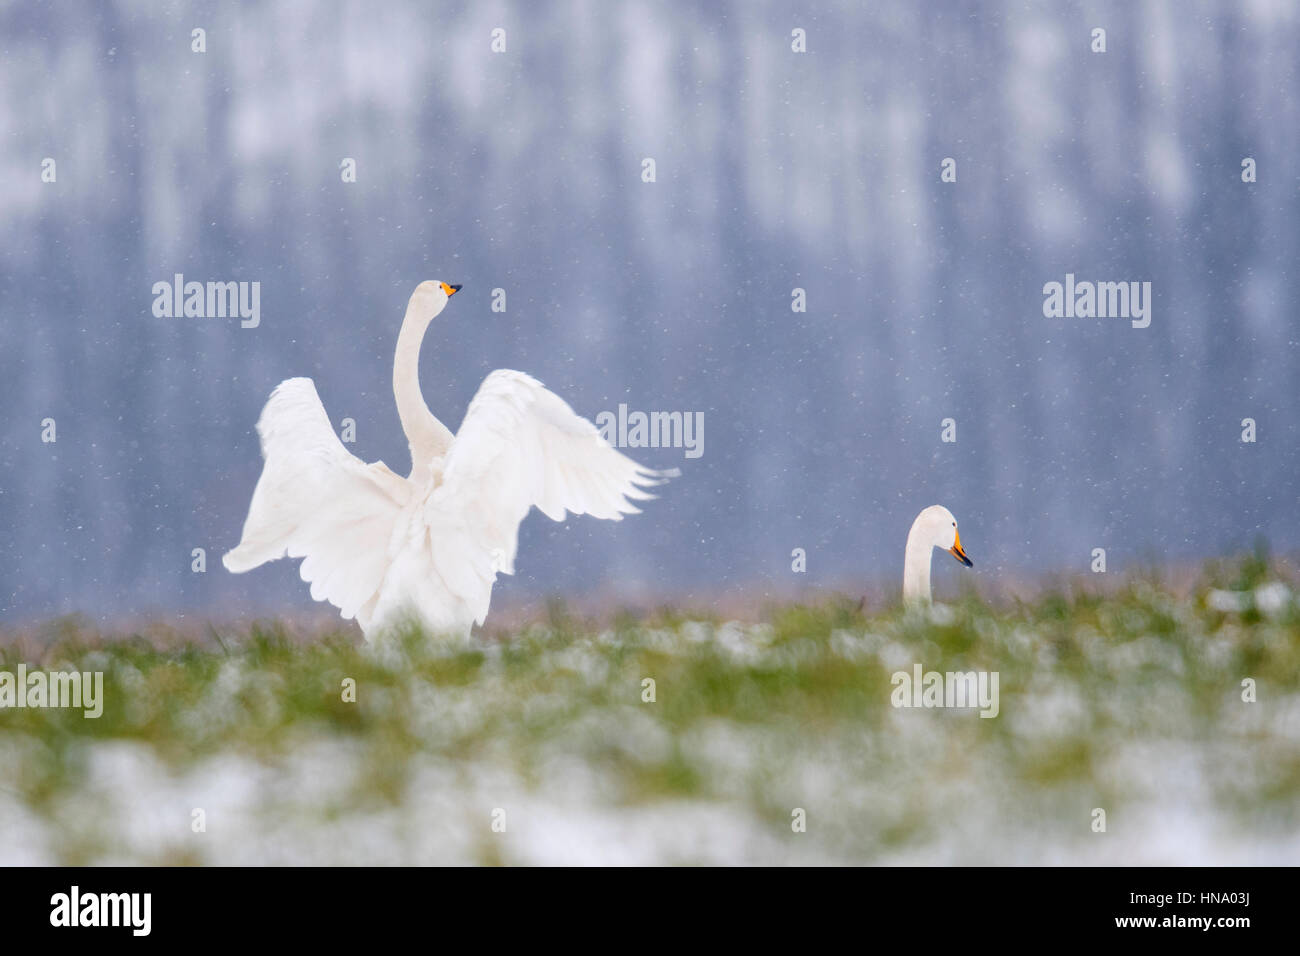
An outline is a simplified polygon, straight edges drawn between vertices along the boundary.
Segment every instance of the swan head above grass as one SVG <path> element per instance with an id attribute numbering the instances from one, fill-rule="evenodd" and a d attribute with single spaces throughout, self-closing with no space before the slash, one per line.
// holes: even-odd
<path id="1" fill-rule="evenodd" d="M 960 562 L 970 568 L 972 564 L 961 544 L 956 520 L 949 510 L 939 505 L 933 505 L 922 510 L 911 526 L 906 544 L 903 588 L 905 604 L 929 604 L 931 600 L 930 573 L 933 548 L 940 548 L 950 553 Z"/>

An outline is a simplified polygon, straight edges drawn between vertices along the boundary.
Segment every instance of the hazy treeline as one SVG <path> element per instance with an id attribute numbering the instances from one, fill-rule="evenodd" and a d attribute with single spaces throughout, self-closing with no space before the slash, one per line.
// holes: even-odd
<path id="1" fill-rule="evenodd" d="M 589 418 L 619 409 L 704 416 L 702 455 L 664 448 L 633 452 L 647 464 L 684 471 L 645 512 L 620 524 L 530 517 L 522 532 L 518 574 L 496 596 L 609 590 L 635 597 L 775 582 L 818 584 L 899 576 L 905 530 L 924 504 L 948 504 L 979 575 L 1088 567 L 1093 547 L 1106 547 L 1112 570 L 1145 556 L 1186 560 L 1248 545 L 1261 533 L 1283 549 L 1300 539 L 1296 282 L 1299 10 L 1291 3 L 911 4 L 699 4 L 176 4 L 14 4 L 0 10 L 0 231 L 0 613 L 22 619 L 75 610 L 110 616 L 152 609 L 275 611 L 311 605 L 290 564 L 232 578 L 218 559 L 236 540 L 261 463 L 253 425 L 271 387 L 294 374 L 313 377 L 333 422 L 356 421 L 355 454 L 409 468 L 390 389 L 392 349 L 407 295 L 425 277 L 465 284 L 429 334 L 421 366 L 427 402 L 454 429 L 482 376 L 497 366 L 530 371 Z M 155 316 L 153 286 L 178 274 L 199 282 L 258 282 L 260 320 Z M 1149 281 L 1150 321 L 1044 316 L 1044 284 Z M 791 572 L 792 548 L 808 552 L 802 579 Z M 806 30 L 807 53 L 792 51 L 793 29 Z M 1257 442 L 1242 442 L 1244 418 L 1255 420 Z M 1106 29 L 1106 53 L 1092 52 L 1096 27 Z M 958 569 L 943 566 L 936 586 L 950 587 Z M 1258 181 L 1241 181 L 1248 156 Z"/>

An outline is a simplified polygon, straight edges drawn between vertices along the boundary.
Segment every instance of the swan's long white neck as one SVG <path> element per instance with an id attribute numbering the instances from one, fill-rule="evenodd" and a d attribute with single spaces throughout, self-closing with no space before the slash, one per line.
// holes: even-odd
<path id="1" fill-rule="evenodd" d="M 411 451 L 413 474 L 430 463 L 420 459 L 443 450 L 439 424 L 426 405 L 420 388 L 418 367 L 421 344 L 431 319 L 420 315 L 415 298 L 409 304 L 398 336 L 393 369 L 393 388 L 401 425 Z"/>
<path id="2" fill-rule="evenodd" d="M 905 549 L 904 568 L 903 593 L 905 603 L 930 603 L 932 598 L 930 577 L 933 546 L 918 517 L 910 529 Z"/>

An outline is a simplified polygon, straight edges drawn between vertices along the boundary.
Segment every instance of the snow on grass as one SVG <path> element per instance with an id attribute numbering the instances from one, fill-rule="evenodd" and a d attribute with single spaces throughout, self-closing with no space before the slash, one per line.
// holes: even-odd
<path id="1" fill-rule="evenodd" d="M 1300 858 L 1300 619 L 1291 588 L 1248 568 L 1212 573 L 1196 593 L 1179 596 L 1143 580 L 1107 597 L 1050 595 L 1008 611 L 970 600 L 930 614 L 862 613 L 852 601 L 773 607 L 758 624 L 672 617 L 594 627 L 559 616 L 498 641 L 448 645 L 410 633 L 372 651 L 343 633 L 305 642 L 275 628 L 225 635 L 219 648 L 131 638 L 108 640 L 84 628 L 62 627 L 54 644 L 0 638 L 0 669 L 65 666 L 105 671 L 105 710 L 98 721 L 57 710 L 0 710 L 0 864 L 350 864 L 993 863 L 1198 864 L 1285 863 Z M 891 706 L 891 675 L 917 664 L 934 671 L 998 670 L 1001 714 Z M 1107 832 L 1092 832 L 1093 809 L 1106 810 Z M 1255 681 L 1257 702 L 1242 701 L 1244 678 Z M 344 678 L 356 681 L 356 703 L 342 699 Z M 806 815 L 806 833 L 791 829 L 797 810 Z M 642 700 L 647 677 L 655 682 L 655 701 Z M 1218 592 L 1253 596 L 1228 603 Z"/>

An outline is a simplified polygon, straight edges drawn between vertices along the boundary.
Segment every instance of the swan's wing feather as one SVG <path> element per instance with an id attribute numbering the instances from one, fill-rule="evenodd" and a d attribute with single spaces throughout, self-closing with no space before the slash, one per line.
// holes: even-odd
<path id="1" fill-rule="evenodd" d="M 486 378 L 473 399 L 444 463 L 443 480 L 426 501 L 425 520 L 429 527 L 437 568 L 449 586 L 466 595 L 489 588 L 497 572 L 513 573 L 519 524 L 533 505 L 555 521 L 563 520 L 567 512 L 614 520 L 638 510 L 631 502 L 655 497 L 644 490 L 677 473 L 647 470 L 609 445 L 590 422 L 578 416 L 563 400 L 525 373 L 497 369 Z M 485 596 L 475 609 L 480 624 L 487 610 Z"/>
<path id="2" fill-rule="evenodd" d="M 306 378 L 287 379 L 274 390 L 257 423 L 265 465 L 254 492 L 239 546 L 223 557 L 223 564 L 237 574 L 286 555 L 292 558 L 302 557 L 301 578 L 310 583 L 313 600 L 326 600 L 338 607 L 344 618 L 352 618 L 378 591 L 387 568 L 389 543 L 393 525 L 409 493 L 405 482 L 380 461 L 368 466 L 347 451 L 334 432 L 312 381 Z"/>

